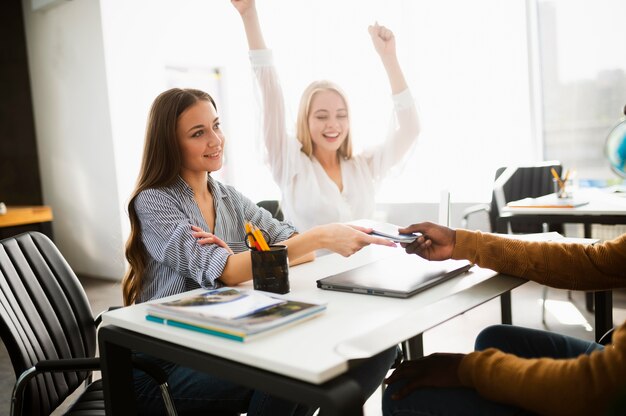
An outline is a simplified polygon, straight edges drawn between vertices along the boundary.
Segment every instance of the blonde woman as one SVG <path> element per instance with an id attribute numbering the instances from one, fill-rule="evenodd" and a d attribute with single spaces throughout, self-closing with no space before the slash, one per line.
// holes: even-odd
<path id="1" fill-rule="evenodd" d="M 247 37 L 251 62 L 262 94 L 263 110 L 263 134 L 273 178 L 282 190 L 281 205 L 286 219 L 290 221 L 300 230 L 307 230 L 317 225 L 332 222 L 344 222 L 362 218 L 372 218 L 374 214 L 376 186 L 392 167 L 399 164 L 414 144 L 420 131 L 416 107 L 397 59 L 394 35 L 390 30 L 377 24 L 369 27 L 369 34 L 385 68 L 390 84 L 394 106 L 396 126 L 389 137 L 381 144 L 357 155 L 353 154 L 349 106 L 345 95 L 337 85 L 328 81 L 316 81 L 310 84 L 302 94 L 297 121 L 297 138 L 288 137 L 285 116 L 285 107 L 283 95 L 273 63 L 271 51 L 267 49 L 262 33 L 254 0 L 231 0 L 234 6 L 241 15 Z"/>

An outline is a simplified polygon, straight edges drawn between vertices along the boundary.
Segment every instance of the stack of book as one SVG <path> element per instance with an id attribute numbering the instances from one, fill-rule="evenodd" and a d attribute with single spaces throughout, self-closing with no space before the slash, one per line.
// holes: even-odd
<path id="1" fill-rule="evenodd" d="M 247 341 L 269 331 L 316 316 L 326 309 L 326 304 L 312 303 L 278 297 L 256 291 L 242 291 L 231 288 L 225 287 L 184 297 L 174 301 L 158 303 L 152 303 L 147 306 L 147 320 L 154 322 L 183 328 L 242 342 Z"/>

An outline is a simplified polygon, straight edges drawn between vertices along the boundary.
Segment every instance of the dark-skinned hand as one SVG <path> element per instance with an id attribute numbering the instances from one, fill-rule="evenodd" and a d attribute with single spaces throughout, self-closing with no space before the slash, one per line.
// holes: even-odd
<path id="1" fill-rule="evenodd" d="M 415 390 L 426 387 L 446 388 L 463 387 L 458 377 L 458 367 L 465 354 L 453 353 L 436 353 L 431 355 L 414 360 L 403 362 L 385 381 L 386 384 L 391 384 L 401 380 L 408 380 L 403 388 L 394 393 L 391 398 L 395 400 L 403 398 Z"/>
<path id="2" fill-rule="evenodd" d="M 456 241 L 456 232 L 450 228 L 429 222 L 423 222 L 399 229 L 399 233 L 408 234 L 418 232 L 423 234 L 411 243 L 402 243 L 401 245 L 408 254 L 416 254 L 428 260 L 445 260 L 451 258 Z"/>

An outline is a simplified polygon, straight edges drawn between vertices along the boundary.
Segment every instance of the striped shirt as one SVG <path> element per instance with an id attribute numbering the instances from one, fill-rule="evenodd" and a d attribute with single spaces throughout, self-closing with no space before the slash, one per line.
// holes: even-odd
<path id="1" fill-rule="evenodd" d="M 246 251 L 245 238 L 245 223 L 249 221 L 268 233 L 270 245 L 285 240 L 297 231 L 290 223 L 276 221 L 268 211 L 260 208 L 253 202 L 230 186 L 225 185 L 208 176 L 208 185 L 212 192 L 215 209 L 215 230 L 210 230 L 195 200 L 193 191 L 181 177 L 168 187 L 147 189 L 139 193 L 133 203 L 140 222 L 142 241 L 146 250 L 147 264 L 143 277 L 142 288 L 137 300 L 139 303 L 199 288 L 214 288 L 222 285 L 217 279 L 221 276 L 230 253 L 225 249 L 214 244 L 200 245 L 193 236 L 191 226 L 194 225 L 212 233 L 227 243 L 234 253 Z"/>

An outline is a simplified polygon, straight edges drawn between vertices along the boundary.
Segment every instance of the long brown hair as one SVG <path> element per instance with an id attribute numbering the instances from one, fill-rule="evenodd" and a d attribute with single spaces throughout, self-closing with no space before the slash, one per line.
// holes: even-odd
<path id="1" fill-rule="evenodd" d="M 186 109 L 199 101 L 209 101 L 216 108 L 215 102 L 209 94 L 199 90 L 173 88 L 162 93 L 154 100 L 148 117 L 142 161 L 137 183 L 128 204 L 128 212 L 131 228 L 130 234 L 126 244 L 125 253 L 129 266 L 122 283 L 124 304 L 129 305 L 135 302 L 142 288 L 143 275 L 147 264 L 145 247 L 142 241 L 140 224 L 134 205 L 135 199 L 139 193 L 146 189 L 164 187 L 169 185 L 175 181 L 181 169 L 181 156 L 176 135 L 176 126 L 178 118 Z"/>
<path id="2" fill-rule="evenodd" d="M 334 91 L 342 98 L 348 111 L 348 115 L 350 115 L 348 102 L 345 94 L 338 85 L 330 81 L 322 80 L 313 82 L 302 92 L 296 124 L 297 136 L 302 145 L 301 151 L 312 158 L 313 150 L 313 144 L 308 121 L 310 110 L 311 102 L 315 94 L 322 91 Z M 350 128 L 344 141 L 337 151 L 342 159 L 350 159 L 352 156 L 352 147 L 351 130 Z"/>

